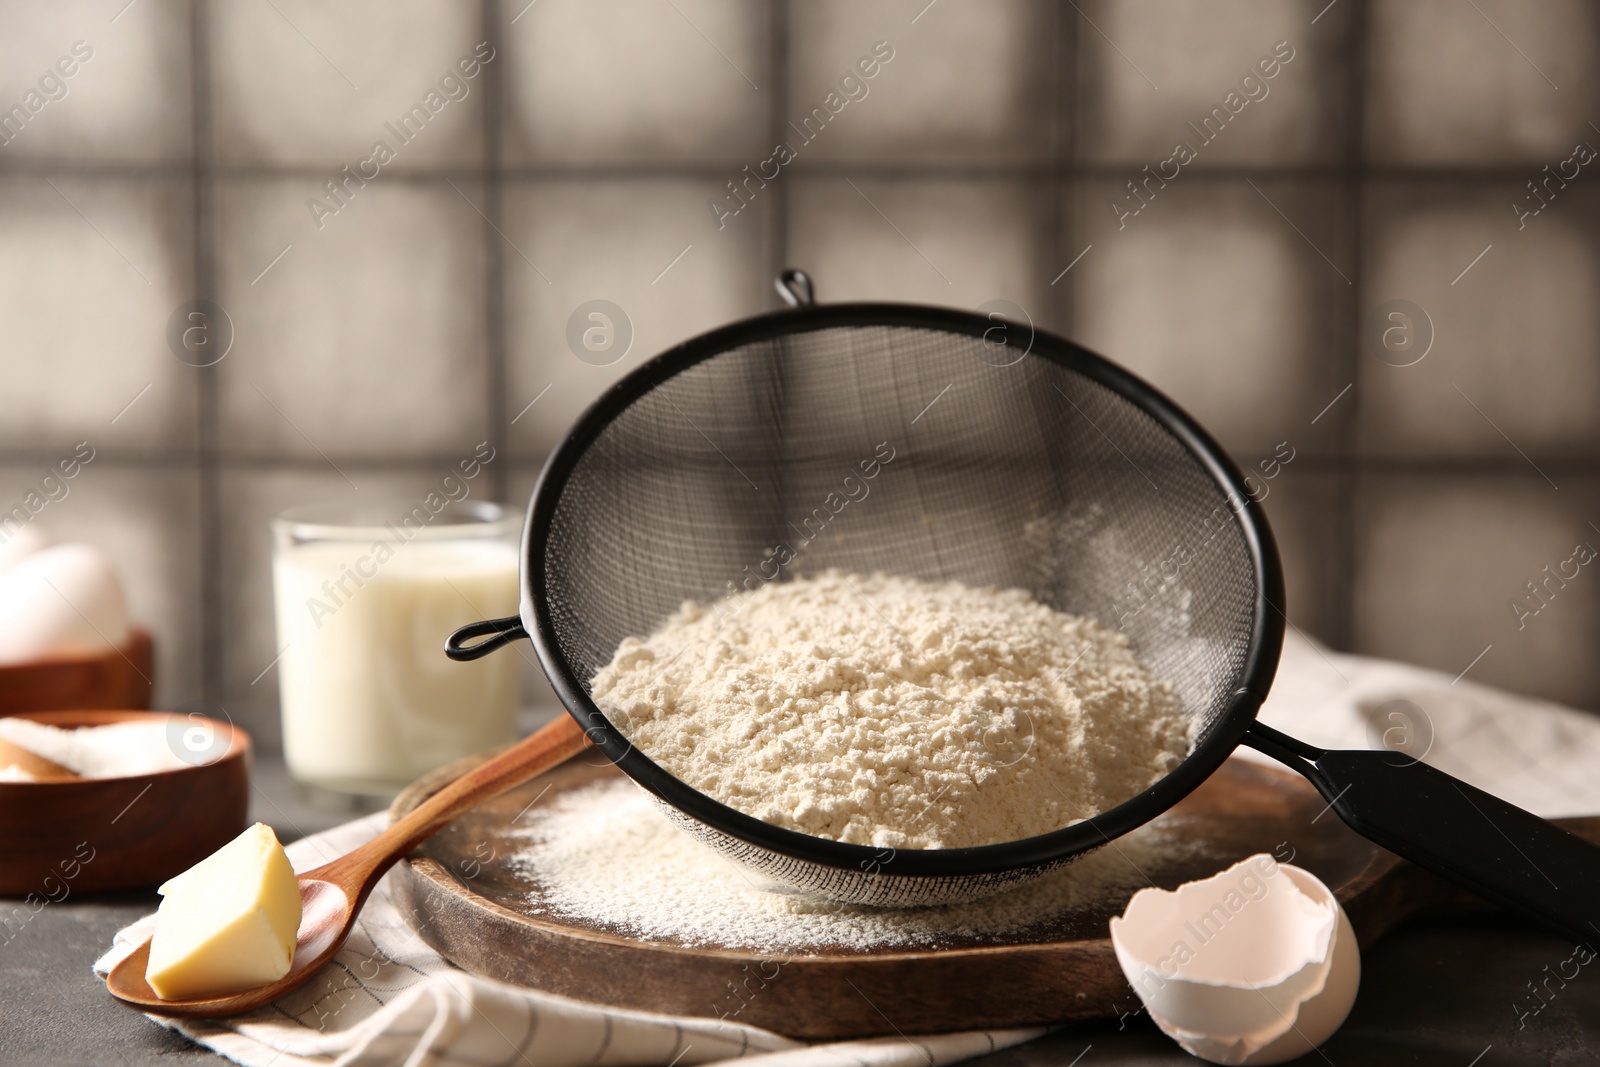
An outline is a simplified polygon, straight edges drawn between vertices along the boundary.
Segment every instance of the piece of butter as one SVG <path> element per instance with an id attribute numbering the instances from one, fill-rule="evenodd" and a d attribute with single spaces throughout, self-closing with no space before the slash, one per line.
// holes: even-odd
<path id="1" fill-rule="evenodd" d="M 301 917 L 301 894 L 292 868 L 271 827 L 257 823 L 207 858 L 163 884 L 145 978 L 153 991 L 164 1000 L 191 999 L 233 992 L 268 984 L 289 973 Z"/>

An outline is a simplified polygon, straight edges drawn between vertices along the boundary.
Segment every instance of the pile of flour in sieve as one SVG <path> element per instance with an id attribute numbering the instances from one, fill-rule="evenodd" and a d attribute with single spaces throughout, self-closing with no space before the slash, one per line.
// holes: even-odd
<path id="1" fill-rule="evenodd" d="M 1122 634 L 1038 603 L 1025 592 L 831 571 L 774 584 L 707 607 L 689 601 L 649 638 L 627 638 L 592 682 L 592 697 L 634 744 L 682 781 L 739 810 L 778 826 L 845 842 L 897 848 L 950 848 L 991 844 L 1041 834 L 1093 816 L 1139 793 L 1178 764 L 1190 750 L 1190 729 L 1175 692 L 1138 663 Z"/>
<path id="2" fill-rule="evenodd" d="M 1031 929 L 1049 930 L 1052 920 L 1069 912 L 1093 910 L 1091 921 L 1102 931 L 1105 916 L 1119 911 L 1134 891 L 1149 884 L 1144 872 L 1159 870 L 1161 862 L 1206 849 L 1174 816 L 1149 824 L 1061 869 L 1008 892 L 971 903 L 912 909 L 884 909 L 832 902 L 769 884 L 757 874 L 718 854 L 669 821 L 642 789 L 625 778 L 598 782 L 560 795 L 528 811 L 514 830 L 522 845 L 510 859 L 538 886 L 525 905 L 527 911 L 582 922 L 640 940 L 689 946 L 785 952 L 832 946 L 860 950 L 883 946 L 934 946 L 1002 941 Z"/>

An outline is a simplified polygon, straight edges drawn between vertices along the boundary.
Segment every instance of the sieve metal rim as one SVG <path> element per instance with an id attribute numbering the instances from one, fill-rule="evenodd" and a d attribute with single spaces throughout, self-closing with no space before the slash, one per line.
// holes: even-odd
<path id="1" fill-rule="evenodd" d="M 1276 546 L 1259 502 L 1247 491 L 1242 474 L 1220 446 L 1194 419 L 1147 382 L 1080 345 L 1032 326 L 1031 355 L 1049 359 L 1123 396 L 1171 432 L 1201 464 L 1233 504 L 1253 568 L 1256 587 L 1252 629 L 1239 680 L 1225 709 L 1178 767 L 1140 794 L 1087 820 L 1043 835 L 993 845 L 939 850 L 888 850 L 811 836 L 767 823 L 722 803 L 684 783 L 632 745 L 593 701 L 560 647 L 548 607 L 544 552 L 562 491 L 587 448 L 622 411 L 668 379 L 708 359 L 749 344 L 838 327 L 908 327 L 981 337 L 996 324 L 992 318 L 954 309 L 912 304 L 850 303 L 802 306 L 737 321 L 673 346 L 618 380 L 587 408 L 545 462 L 530 499 L 521 546 L 520 620 L 559 699 L 604 755 L 641 787 L 707 826 L 752 845 L 804 861 L 847 870 L 875 870 L 885 876 L 932 878 L 999 872 L 1057 862 L 1096 848 L 1152 820 L 1194 790 L 1222 764 L 1248 731 L 1275 675 L 1285 631 L 1283 574 Z M 507 633 L 484 645 L 485 651 L 519 635 Z"/>

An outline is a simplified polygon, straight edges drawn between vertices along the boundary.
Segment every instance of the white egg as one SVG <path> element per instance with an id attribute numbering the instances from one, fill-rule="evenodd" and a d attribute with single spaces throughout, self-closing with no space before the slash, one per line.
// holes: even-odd
<path id="1" fill-rule="evenodd" d="M 1331 1036 L 1348 1016 L 1360 984 L 1360 957 L 1353 929 L 1331 890 L 1312 874 L 1259 853 L 1207 879 L 1184 884 L 1174 891 L 1151 888 L 1136 893 L 1121 917 L 1110 920 L 1111 940 L 1124 974 L 1158 1026 L 1194 1056 L 1218 1064 L 1271 1065 L 1302 1056 Z"/>
<path id="2" fill-rule="evenodd" d="M 4 572 L 25 558 L 49 546 L 49 540 L 37 526 L 30 524 L 8 531 L 0 524 L 0 572 Z"/>
<path id="3" fill-rule="evenodd" d="M 123 590 L 108 560 L 99 550 L 84 544 L 66 544 L 37 551 L 0 573 L 0 664 L 16 664 L 51 658 L 98 654 L 123 644 L 129 633 Z"/>

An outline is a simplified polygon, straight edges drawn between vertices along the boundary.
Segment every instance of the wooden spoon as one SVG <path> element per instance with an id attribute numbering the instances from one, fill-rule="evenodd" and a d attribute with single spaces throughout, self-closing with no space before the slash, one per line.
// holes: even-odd
<path id="1" fill-rule="evenodd" d="M 0 767 L 15 766 L 38 781 L 54 781 L 75 780 L 81 777 L 68 768 L 0 737 Z"/>
<path id="2" fill-rule="evenodd" d="M 385 872 L 398 860 L 439 829 L 479 803 L 556 766 L 591 744 L 583 728 L 568 715 L 562 717 L 451 783 L 365 845 L 338 859 L 298 876 L 303 912 L 290 972 L 272 984 L 209 998 L 168 1001 L 157 996 L 145 980 L 150 944 L 147 940 L 111 970 L 106 979 L 108 990 L 117 998 L 140 1009 L 168 1015 L 205 1017 L 233 1015 L 272 1002 L 316 974 L 342 947 L 368 894 Z"/>

